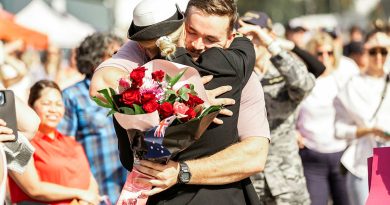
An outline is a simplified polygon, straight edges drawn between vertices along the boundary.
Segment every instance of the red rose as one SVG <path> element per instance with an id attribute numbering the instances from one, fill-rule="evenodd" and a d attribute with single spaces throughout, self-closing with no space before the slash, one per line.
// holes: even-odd
<path id="1" fill-rule="evenodd" d="M 187 102 L 186 100 L 186 104 L 190 107 L 192 107 L 192 108 L 197 106 L 198 105 L 202 104 L 205 102 L 202 99 L 195 95 L 189 94 L 189 98 Z"/>
<path id="2" fill-rule="evenodd" d="M 159 108 L 159 111 L 162 119 L 164 119 L 173 115 L 174 109 L 173 111 L 173 106 L 172 104 L 168 102 L 165 102 L 161 104 Z"/>
<path id="3" fill-rule="evenodd" d="M 158 70 L 152 73 L 152 75 L 153 80 L 154 80 L 158 82 L 162 82 L 163 79 L 165 75 L 164 71 L 160 70 Z"/>
<path id="4" fill-rule="evenodd" d="M 182 122 L 186 122 L 196 117 L 196 113 L 194 109 L 190 108 L 185 112 L 187 113 L 184 113 L 188 116 L 180 119 Z"/>
<path id="5" fill-rule="evenodd" d="M 146 68 L 144 67 L 139 67 L 135 69 L 130 73 L 130 77 L 132 80 L 132 85 L 136 87 L 138 87 L 142 86 L 143 82 L 143 79 L 145 75 Z"/>
<path id="6" fill-rule="evenodd" d="M 122 93 L 122 96 L 121 101 L 125 104 L 129 106 L 133 106 L 133 104 L 140 104 L 141 97 L 140 92 L 138 89 L 128 89 Z"/>
<path id="7" fill-rule="evenodd" d="M 142 108 L 143 108 L 146 113 L 151 113 L 157 110 L 159 106 L 159 104 L 155 101 L 148 101 L 147 103 L 143 104 Z"/>
<path id="8" fill-rule="evenodd" d="M 141 101 L 142 103 L 146 103 L 153 100 L 154 101 L 156 101 L 156 97 L 155 94 L 151 93 L 144 93 L 141 97 Z"/>
<path id="9" fill-rule="evenodd" d="M 189 90 L 190 88 L 190 84 L 185 84 L 184 87 L 188 88 Z"/>

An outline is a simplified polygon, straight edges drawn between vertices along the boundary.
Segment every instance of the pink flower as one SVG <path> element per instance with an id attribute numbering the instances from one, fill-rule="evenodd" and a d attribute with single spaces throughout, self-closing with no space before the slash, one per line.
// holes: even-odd
<path id="1" fill-rule="evenodd" d="M 126 78 L 121 78 L 119 81 L 119 86 L 124 89 L 126 89 L 130 87 L 130 84 Z"/>
<path id="2" fill-rule="evenodd" d="M 180 118 L 187 117 L 186 113 L 189 108 L 189 107 L 184 104 L 185 103 L 176 102 L 173 105 L 174 114 L 176 114 L 178 118 Z"/>

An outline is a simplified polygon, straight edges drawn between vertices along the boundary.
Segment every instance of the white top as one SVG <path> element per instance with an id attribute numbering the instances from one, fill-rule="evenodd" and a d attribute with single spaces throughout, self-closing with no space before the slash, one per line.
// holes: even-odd
<path id="1" fill-rule="evenodd" d="M 343 56 L 341 56 L 339 64 L 337 69 L 334 71 L 336 74 L 338 85 L 339 88 L 343 88 L 348 81 L 354 76 L 359 74 L 360 72 L 360 70 L 358 66 L 355 61 L 350 58 Z"/>
<path id="2" fill-rule="evenodd" d="M 323 153 L 331 153 L 343 151 L 347 145 L 347 141 L 344 139 L 337 139 L 335 136 L 335 127 L 334 123 L 336 112 L 332 102 L 339 92 L 353 76 L 359 75 L 359 69 L 356 63 L 352 59 L 342 56 L 337 69 L 327 76 L 321 77 L 316 80 L 316 84 L 313 90 L 301 104 L 297 124 L 297 128 L 304 138 L 304 143 L 306 147 L 315 151 Z"/>
<path id="3" fill-rule="evenodd" d="M 297 122 L 297 128 L 304 138 L 304 143 L 306 147 L 312 150 L 323 153 L 331 153 L 343 151 L 347 145 L 347 141 L 343 139 L 335 139 L 335 131 L 334 122 L 336 113 L 332 102 L 339 92 L 338 72 L 334 72 L 327 76 L 320 77 L 316 80 L 316 84 L 312 91 L 301 104 Z"/>
<path id="4" fill-rule="evenodd" d="M 380 102 L 380 100 L 385 84 L 385 79 L 372 77 L 363 74 L 353 77 L 351 80 L 339 94 L 335 101 L 335 107 L 337 111 L 336 126 L 336 134 L 338 138 L 354 139 L 352 143 L 344 154 L 341 160 L 343 164 L 350 172 L 359 177 L 367 177 L 367 158 L 372 156 L 372 149 L 378 146 L 376 139 L 381 140 L 374 136 L 366 136 L 356 140 L 355 137 L 357 127 L 376 127 L 383 130 L 390 133 L 390 88 L 389 86 L 382 105 L 375 118 L 371 119 Z M 382 141 L 383 145 L 389 146 L 390 143 Z"/>

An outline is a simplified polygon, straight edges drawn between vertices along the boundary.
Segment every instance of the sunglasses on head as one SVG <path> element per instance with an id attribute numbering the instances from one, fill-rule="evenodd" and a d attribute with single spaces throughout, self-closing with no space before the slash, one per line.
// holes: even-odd
<path id="1" fill-rule="evenodd" d="M 388 52 L 386 48 L 371 48 L 373 49 L 369 49 L 368 52 L 370 56 L 376 56 L 378 54 L 382 54 L 380 55 L 385 56 L 389 53 Z"/>
<path id="2" fill-rule="evenodd" d="M 326 52 L 328 56 L 333 56 L 334 52 L 332 51 L 323 51 L 325 52 L 321 51 L 318 51 L 317 54 L 317 56 L 323 56 Z"/>

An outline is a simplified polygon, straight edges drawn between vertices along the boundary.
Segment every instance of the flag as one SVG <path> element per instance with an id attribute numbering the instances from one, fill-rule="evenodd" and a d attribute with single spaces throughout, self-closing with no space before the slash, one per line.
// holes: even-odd
<path id="1" fill-rule="evenodd" d="M 174 114 L 173 116 L 166 118 L 160 122 L 155 131 L 154 134 L 155 137 L 160 137 L 158 138 L 164 137 L 166 128 L 176 119 L 176 117 Z"/>

